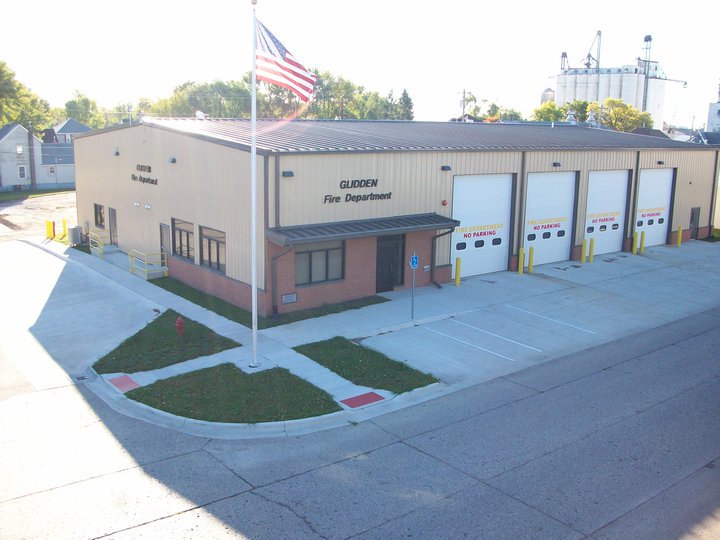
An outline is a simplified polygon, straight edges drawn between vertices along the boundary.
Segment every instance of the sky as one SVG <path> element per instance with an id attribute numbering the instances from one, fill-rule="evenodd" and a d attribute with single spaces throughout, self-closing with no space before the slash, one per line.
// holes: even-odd
<path id="1" fill-rule="evenodd" d="M 596 57 L 596 32 L 601 32 L 600 67 L 620 67 L 644 58 L 644 36 L 652 35 L 651 59 L 659 62 L 668 78 L 684 82 L 668 82 L 664 115 L 674 126 L 701 128 L 707 123 L 708 105 L 719 101 L 720 63 L 717 53 L 717 1 L 699 0 L 682 4 L 640 0 L 524 2 L 480 2 L 476 0 L 446 0 L 437 3 L 421 0 L 257 0 L 256 15 L 307 68 L 328 71 L 384 96 L 391 91 L 398 97 L 405 88 L 413 100 L 416 120 L 445 121 L 462 113 L 461 101 L 464 90 L 491 103 L 521 111 L 527 118 L 538 105 L 545 88 L 555 88 L 555 76 L 560 73 L 561 53 L 566 51 L 571 67 L 581 67 L 589 51 Z M 61 107 L 79 91 L 106 108 L 147 98 L 154 100 L 170 96 L 175 87 L 187 81 L 239 80 L 252 67 L 252 0 L 205 0 L 201 3 L 163 0 L 125 0 L 115 4 L 85 0 L 6 2 L 0 10 L 0 57 L 22 83 L 54 107 Z"/>

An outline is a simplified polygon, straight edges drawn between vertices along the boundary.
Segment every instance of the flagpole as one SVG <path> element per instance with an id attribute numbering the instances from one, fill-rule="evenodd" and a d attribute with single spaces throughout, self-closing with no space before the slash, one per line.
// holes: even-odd
<path id="1" fill-rule="evenodd" d="M 251 272 L 252 294 L 252 361 L 249 365 L 250 368 L 258 368 L 262 364 L 258 361 L 257 352 L 257 268 L 257 197 L 256 130 L 257 119 L 256 102 L 256 54 L 257 32 L 257 23 L 255 10 L 256 0 L 251 0 L 253 7 L 253 26 L 252 37 L 253 41 L 252 52 L 252 78 L 251 101 L 251 152 L 250 156 L 251 162 L 251 247 L 252 255 L 251 260 L 252 268 Z"/>

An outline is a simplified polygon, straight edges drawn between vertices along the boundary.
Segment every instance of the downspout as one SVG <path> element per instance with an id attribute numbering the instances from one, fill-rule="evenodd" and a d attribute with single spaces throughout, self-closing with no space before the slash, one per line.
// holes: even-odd
<path id="1" fill-rule="evenodd" d="M 454 227 L 444 233 L 437 235 L 432 238 L 431 249 L 431 283 L 435 285 L 437 288 L 441 288 L 440 284 L 436 282 L 435 277 L 435 269 L 436 247 L 436 241 L 441 237 L 445 236 L 454 232 L 455 228 Z"/>
<path id="2" fill-rule="evenodd" d="M 276 277 L 277 269 L 277 260 L 281 257 L 291 252 L 293 248 L 290 246 L 283 251 L 272 256 L 271 261 L 271 269 L 272 303 L 272 311 L 273 315 L 278 315 L 277 290 L 277 275 Z"/>

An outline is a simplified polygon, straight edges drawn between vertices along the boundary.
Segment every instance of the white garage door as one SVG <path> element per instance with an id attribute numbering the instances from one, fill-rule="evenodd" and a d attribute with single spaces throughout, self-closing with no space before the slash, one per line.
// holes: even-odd
<path id="1" fill-rule="evenodd" d="M 525 233 L 523 243 L 526 250 L 526 265 L 529 248 L 534 247 L 534 264 L 540 264 L 568 260 L 570 254 L 575 198 L 576 173 L 571 172 L 561 173 L 529 173 L 528 178 L 526 210 Z"/>
<path id="2" fill-rule="evenodd" d="M 617 171 L 590 171 L 589 176 L 589 181 L 586 211 L 585 240 L 594 239 L 594 254 L 601 254 L 622 251 L 626 209 L 628 180 L 628 171 L 619 170 Z"/>
<path id="3" fill-rule="evenodd" d="M 453 198 L 453 212 L 452 217 L 460 221 L 460 226 L 456 228 L 452 236 L 452 252 L 453 276 L 455 272 L 456 257 L 461 257 L 461 277 L 506 270 L 508 263 L 508 252 L 510 241 L 510 223 L 512 196 L 512 175 L 502 175 L 460 175 L 454 177 Z"/>
<path id="4" fill-rule="evenodd" d="M 639 236 L 644 230 L 645 234 L 645 246 L 665 244 L 667 240 L 673 179 L 673 169 L 648 169 L 640 171 L 638 199 L 635 229 Z"/>

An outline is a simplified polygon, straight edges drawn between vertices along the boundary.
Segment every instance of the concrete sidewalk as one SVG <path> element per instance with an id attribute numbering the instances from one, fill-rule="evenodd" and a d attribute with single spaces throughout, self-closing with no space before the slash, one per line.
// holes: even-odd
<path id="1" fill-rule="evenodd" d="M 55 243 L 11 243 L 1 246 L 4 260 L 27 258 L 57 276 L 52 287 L 39 287 L 27 315 L 38 314 L 36 323 L 29 325 L 36 339 L 73 380 L 80 379 L 114 409 L 126 415 L 191 434 L 216 438 L 235 438 L 300 434 L 358 422 L 579 351 L 720 306 L 720 245 L 695 240 L 680 247 L 662 246 L 648 248 L 642 257 L 621 253 L 597 257 L 594 263 L 582 265 L 574 261 L 539 266 L 532 276 L 503 272 L 464 279 L 460 286 L 426 287 L 414 292 L 415 318 L 411 318 L 412 291 L 406 290 L 385 294 L 389 302 L 260 331 L 257 350 L 264 370 L 280 365 L 326 391 L 346 410 L 319 418 L 254 425 L 208 423 L 176 417 L 125 398 L 119 381 L 126 382 L 127 373 L 98 377 L 90 367 L 97 358 L 147 324 L 160 311 L 170 308 L 244 345 L 240 348 L 154 371 L 131 375 L 132 383 L 144 385 L 166 377 L 230 361 L 246 372 L 252 356 L 252 331 L 147 282 L 123 269 L 121 258 L 114 264 Z M 328 339 L 337 335 L 354 339 L 423 371 L 433 373 L 441 382 L 400 396 L 354 385 L 292 350 L 293 346 Z M 57 332 L 58 324 L 74 324 L 66 303 L 75 303 L 84 317 L 99 325 L 105 317 L 115 326 L 94 334 L 108 338 L 90 341 L 86 350 L 79 351 L 75 334 Z M 361 407 L 346 406 L 343 401 L 375 392 L 384 399 Z M 100 297 L 105 301 L 79 303 Z M 25 279 L 19 271 L 13 279 Z"/>

